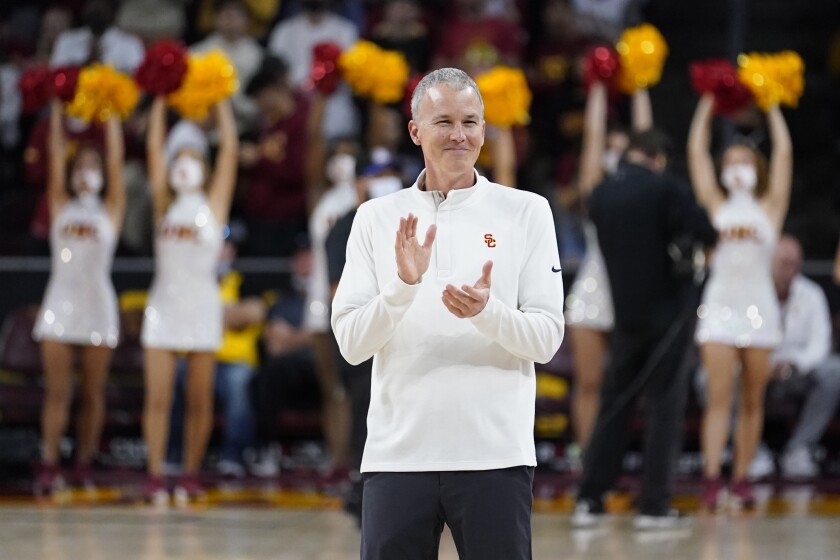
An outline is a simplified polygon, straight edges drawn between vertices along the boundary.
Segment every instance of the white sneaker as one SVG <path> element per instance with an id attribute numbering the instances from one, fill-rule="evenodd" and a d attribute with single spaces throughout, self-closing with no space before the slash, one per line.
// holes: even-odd
<path id="1" fill-rule="evenodd" d="M 253 460 L 248 463 L 248 470 L 255 476 L 261 478 L 272 478 L 278 476 L 280 472 L 280 461 L 282 457 L 282 453 L 279 445 L 272 444 L 257 451 Z"/>
<path id="2" fill-rule="evenodd" d="M 244 478 L 246 474 L 245 468 L 238 462 L 230 460 L 222 460 L 217 463 L 217 469 L 218 473 L 224 476 L 232 478 Z"/>
<path id="3" fill-rule="evenodd" d="M 747 476 L 748 480 L 759 480 L 773 475 L 775 471 L 775 466 L 772 454 L 768 448 L 762 442 L 759 446 L 753 459 L 748 467 Z"/>
<path id="4" fill-rule="evenodd" d="M 807 447 L 798 447 L 784 454 L 781 463 L 783 473 L 786 478 L 801 479 L 808 479 L 816 477 L 819 473 L 819 469 Z"/>
<path id="5" fill-rule="evenodd" d="M 690 522 L 690 518 L 682 514 L 676 510 L 671 510 L 663 515 L 655 515 L 639 514 L 635 516 L 633 523 L 635 529 L 643 531 L 671 530 L 683 527 Z"/>
<path id="6" fill-rule="evenodd" d="M 597 504 L 589 500 L 584 499 L 578 501 L 572 514 L 570 522 L 572 528 L 581 529 L 593 528 L 601 524 L 606 516 L 603 505 Z"/>

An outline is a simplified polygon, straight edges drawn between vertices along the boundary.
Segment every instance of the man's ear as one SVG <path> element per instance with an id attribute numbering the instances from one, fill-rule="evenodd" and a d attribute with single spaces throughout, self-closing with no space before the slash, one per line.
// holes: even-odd
<path id="1" fill-rule="evenodd" d="M 414 120 L 410 120 L 408 124 L 408 129 L 411 139 L 414 144 L 419 146 L 420 144 L 419 132 L 419 128 L 417 124 Z"/>

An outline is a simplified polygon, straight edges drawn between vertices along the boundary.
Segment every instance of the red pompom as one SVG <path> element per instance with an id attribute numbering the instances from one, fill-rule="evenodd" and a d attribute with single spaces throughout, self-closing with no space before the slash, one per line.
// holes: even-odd
<path id="1" fill-rule="evenodd" d="M 50 96 L 50 71 L 46 66 L 40 65 L 29 68 L 24 71 L 20 78 L 18 86 L 22 95 L 23 113 L 33 113 L 37 111 L 46 104 Z"/>
<path id="2" fill-rule="evenodd" d="M 172 40 L 161 40 L 147 50 L 144 59 L 135 72 L 135 81 L 141 89 L 155 95 L 167 95 L 179 89 L 187 71 L 187 49 L 181 42 Z"/>
<path id="3" fill-rule="evenodd" d="M 585 58 L 583 71 L 584 83 L 587 90 L 597 81 L 602 81 L 607 85 L 607 89 L 613 93 L 617 91 L 617 79 L 621 65 L 619 55 L 613 47 L 604 45 L 600 45 L 591 49 Z"/>
<path id="4" fill-rule="evenodd" d="M 76 91 L 80 69 L 78 66 L 64 66 L 53 69 L 50 79 L 50 95 L 58 97 L 62 101 L 69 103 L 75 98 Z"/>
<path id="5" fill-rule="evenodd" d="M 403 110 L 405 115 L 408 119 L 412 119 L 411 106 L 411 102 L 414 91 L 424 76 L 421 74 L 416 74 L 410 78 L 406 85 L 406 93 L 404 101 Z"/>
<path id="6" fill-rule="evenodd" d="M 318 43 L 313 48 L 313 61 L 309 79 L 313 87 L 325 95 L 331 95 L 338 87 L 342 78 L 338 68 L 338 59 L 342 51 L 340 47 L 334 43 Z"/>
<path id="7" fill-rule="evenodd" d="M 703 61 L 695 62 L 690 65 L 690 73 L 693 87 L 698 94 L 712 93 L 715 98 L 715 112 L 722 115 L 732 115 L 745 107 L 754 100 L 753 94 L 739 79 L 737 68 L 726 59 L 711 59 Z"/>

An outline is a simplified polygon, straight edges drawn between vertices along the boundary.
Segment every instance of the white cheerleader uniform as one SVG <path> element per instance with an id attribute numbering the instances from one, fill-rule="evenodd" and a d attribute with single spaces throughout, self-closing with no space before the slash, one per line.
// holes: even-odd
<path id="1" fill-rule="evenodd" d="M 771 263 L 777 240 L 777 233 L 766 212 L 750 193 L 733 191 L 714 216 L 713 223 L 719 233 L 719 242 L 710 263 L 710 274 L 698 312 L 698 322 L 695 339 L 699 343 L 718 343 L 739 347 L 773 348 L 781 339 L 781 325 L 779 305 L 771 275 Z"/>
<path id="2" fill-rule="evenodd" d="M 604 259 L 598 244 L 597 233 L 594 224 L 588 221 L 583 224 L 586 243 L 586 252 L 577 272 L 574 282 L 566 299 L 566 306 L 565 317 L 567 325 L 601 331 L 611 331 L 614 326 L 614 309 Z"/>
<path id="3" fill-rule="evenodd" d="M 155 246 L 156 256 L 155 276 L 150 291 L 144 318 L 141 339 L 144 346 L 179 351 L 215 351 L 221 346 L 223 326 L 223 311 L 218 282 L 218 266 L 223 241 L 220 227 L 208 204 L 207 198 L 203 192 L 180 193 L 170 206 L 157 230 Z"/>
<path id="4" fill-rule="evenodd" d="M 73 198 L 65 204 L 51 226 L 51 273 L 42 305 L 33 332 L 34 340 L 55 340 L 71 344 L 116 347 L 119 340 L 119 319 L 116 295 L 110 274 L 117 237 L 115 229 L 99 197 L 95 195 L 85 195 L 81 198 Z"/>

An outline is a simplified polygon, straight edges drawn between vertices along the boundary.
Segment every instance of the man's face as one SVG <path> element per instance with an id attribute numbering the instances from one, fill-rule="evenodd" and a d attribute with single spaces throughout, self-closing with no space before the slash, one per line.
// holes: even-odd
<path id="1" fill-rule="evenodd" d="M 224 37 L 229 40 L 235 40 L 242 37 L 247 33 L 248 25 L 248 15 L 242 6 L 234 4 L 225 4 L 219 10 L 216 15 L 216 30 Z"/>
<path id="2" fill-rule="evenodd" d="M 473 168 L 484 141 L 485 127 L 480 100 L 477 93 L 470 87 L 458 90 L 443 83 L 430 88 L 420 103 L 417 119 L 409 122 L 409 131 L 413 142 L 421 147 L 423 151 L 426 167 L 442 173 L 451 174 L 465 173 Z"/>
<path id="3" fill-rule="evenodd" d="M 295 104 L 293 91 L 287 82 L 283 81 L 263 88 L 255 97 L 257 105 L 260 110 L 269 120 L 274 121 L 285 119 L 294 111 Z"/>

